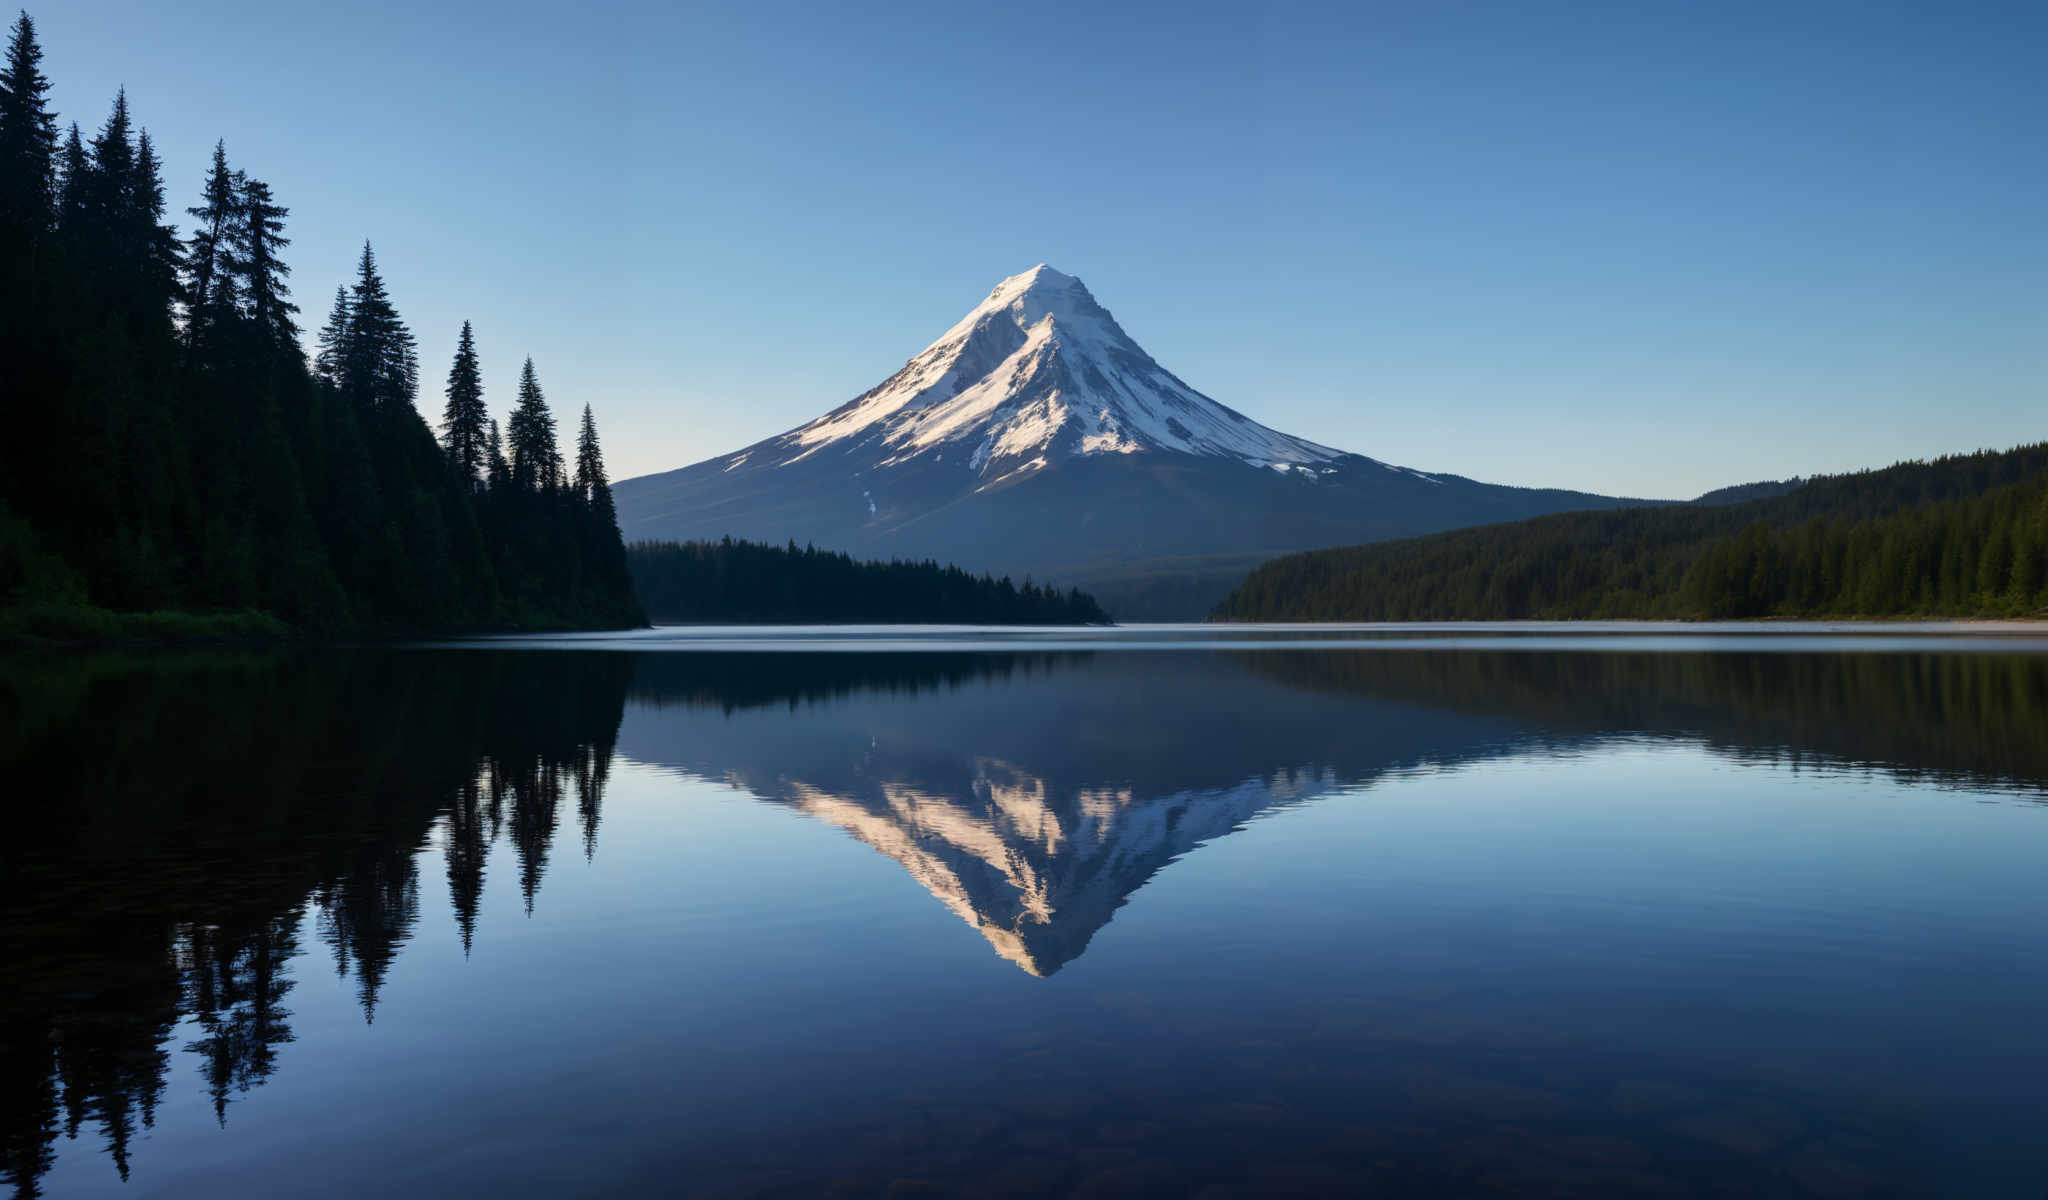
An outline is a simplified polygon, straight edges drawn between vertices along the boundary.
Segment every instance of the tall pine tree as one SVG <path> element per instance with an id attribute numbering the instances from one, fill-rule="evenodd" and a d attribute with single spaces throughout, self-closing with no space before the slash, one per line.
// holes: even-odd
<path id="1" fill-rule="evenodd" d="M 136 185 L 132 126 L 124 88 L 118 94 L 110 114 L 88 145 L 88 166 L 79 178 L 77 193 L 79 227 L 74 240 L 81 257 L 103 288 L 119 289 L 122 265 L 138 263 L 141 254 L 131 222 L 124 220 Z"/>
<path id="2" fill-rule="evenodd" d="M 187 343 L 195 347 L 206 344 L 224 317 L 238 310 L 238 300 L 234 294 L 236 272 L 233 229 L 237 223 L 239 196 L 225 156 L 224 141 L 217 141 L 203 190 L 202 203 L 185 211 L 196 220 L 186 253 L 188 313 L 186 327 Z"/>
<path id="3" fill-rule="evenodd" d="M 488 438 L 487 481 L 491 492 L 501 492 L 509 487 L 511 478 L 510 466 L 505 454 L 504 441 L 500 425 L 496 419 L 491 419 L 488 426 Z"/>
<path id="4" fill-rule="evenodd" d="M 178 294 L 179 251 L 174 229 L 161 223 L 165 198 L 159 164 L 146 130 L 136 137 L 124 89 L 118 93 L 109 117 L 90 144 L 89 161 L 78 187 L 78 226 L 71 241 L 99 290 L 100 298 L 149 330 L 167 324 L 171 300 Z"/>
<path id="5" fill-rule="evenodd" d="M 337 286 L 334 300 L 328 320 L 318 334 L 318 347 L 314 362 L 314 374 L 337 389 L 341 386 L 343 377 L 343 357 L 346 351 L 351 320 L 351 308 L 348 291 L 345 286 Z"/>
<path id="6" fill-rule="evenodd" d="M 494 479 L 488 493 L 459 480 L 418 410 L 416 351 L 367 245 L 353 287 L 339 289 L 315 366 L 322 383 L 302 368 L 287 281 L 285 211 L 261 182 L 235 170 L 219 145 L 193 216 L 190 260 L 165 218 L 161 164 L 122 92 L 96 133 L 58 140 L 31 22 L 17 20 L 0 72 L 0 405 L 16 426 L 0 440 L 0 605 L 194 611 L 255 609 L 322 632 L 407 632 L 632 624 L 640 619 L 629 587 L 602 567 L 618 538 L 568 493 L 552 420 L 534 379 L 519 424 L 527 491 L 511 488 L 502 440 L 481 411 L 482 390 L 457 387 L 470 437 L 469 463 Z M 174 315 L 192 340 L 181 354 Z"/>
<path id="7" fill-rule="evenodd" d="M 0 69 L 0 228 L 37 239 L 51 227 L 55 185 L 54 170 L 57 141 L 56 117 L 45 105 L 50 83 L 40 70 L 42 55 L 32 19 L 23 11 L 16 22 L 7 49 L 5 67 Z"/>
<path id="8" fill-rule="evenodd" d="M 394 309 L 376 265 L 371 245 L 366 240 L 359 263 L 358 278 L 350 296 L 350 317 L 340 359 L 342 392 L 370 409 L 394 409 L 412 406 L 417 392 L 417 359 L 414 338 Z"/>
<path id="9" fill-rule="evenodd" d="M 446 402 L 442 427 L 444 448 L 452 464 L 473 487 L 482 481 L 488 457 L 486 421 L 488 416 L 484 401 L 479 362 L 470 321 L 464 321 L 446 389 Z"/>
<path id="10" fill-rule="evenodd" d="M 275 203 L 267 183 L 235 173 L 237 206 L 234 242 L 234 264 L 242 277 L 242 291 L 249 317 L 259 334 L 275 347 L 297 352 L 299 329 L 293 318 L 300 308 L 289 300 L 290 290 L 284 280 L 291 270 L 279 254 L 291 242 L 282 233 L 288 209 Z"/>
<path id="11" fill-rule="evenodd" d="M 583 410 L 578 438 L 574 488 L 578 496 L 586 501 L 594 511 L 608 517 L 614 517 L 612 499 L 599 445 L 598 436 L 591 407 L 587 403 Z"/>
<path id="12" fill-rule="evenodd" d="M 508 430 L 511 455 L 511 481 L 515 487 L 527 491 L 557 489 L 561 484 L 561 462 L 556 439 L 556 424 L 538 382 L 532 359 L 528 357 L 523 365 L 517 399 Z"/>
<path id="13" fill-rule="evenodd" d="M 72 121 L 58 161 L 54 222 L 59 233 L 75 238 L 82 236 L 88 224 L 87 214 L 91 187 L 91 164 L 77 124 Z"/>
<path id="14" fill-rule="evenodd" d="M 135 313 L 153 325 L 167 325 L 172 304 L 183 295 L 180 283 L 182 251 L 175 227 L 161 222 L 165 211 L 165 192 L 160 163 L 147 129 L 138 133 L 133 175 L 121 219 L 133 240 L 136 255 L 133 279 Z"/>

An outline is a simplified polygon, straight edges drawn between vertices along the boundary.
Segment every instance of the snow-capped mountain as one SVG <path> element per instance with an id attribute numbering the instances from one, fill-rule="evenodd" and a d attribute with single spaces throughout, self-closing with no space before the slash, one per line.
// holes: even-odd
<path id="1" fill-rule="evenodd" d="M 1388 464 L 1273 430 L 1197 391 L 1145 353 L 1078 279 L 1042 265 L 1004 280 L 958 322 L 879 385 L 808 424 L 724 456 L 674 471 L 623 481 L 614 488 L 622 530 L 628 540 L 734 537 L 805 542 L 862 556 L 942 559 L 968 567 L 1089 586 L 1122 618 L 1197 617 L 1252 565 L 1271 554 L 1396 537 L 1618 502 L 1584 493 L 1507 488 Z"/>
<path id="2" fill-rule="evenodd" d="M 951 455 L 981 490 L 1001 485 L 1073 456 L 1165 452 L 1239 460 L 1250 466 L 1309 469 L 1342 457 L 1341 452 L 1269 429 L 1197 392 L 1158 364 L 1121 329 L 1080 280 L 1042 265 L 1002 281 L 983 302 L 880 386 L 817 420 L 765 445 L 786 453 L 779 465 L 789 466 L 827 447 L 852 443 L 873 451 L 879 470 L 927 460 L 937 466 Z"/>

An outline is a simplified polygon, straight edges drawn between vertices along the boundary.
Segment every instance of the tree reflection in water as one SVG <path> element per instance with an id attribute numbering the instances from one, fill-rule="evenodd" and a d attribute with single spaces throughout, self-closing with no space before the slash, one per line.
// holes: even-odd
<path id="1" fill-rule="evenodd" d="M 16 784 L 0 849 L 0 952 L 8 966 L 0 1042 L 0 1168 L 21 1196 L 37 1196 L 60 1137 L 95 1131 L 120 1176 L 162 1098 L 179 1025 L 219 1118 L 276 1070 L 291 1033 L 292 969 L 310 929 L 373 1021 L 391 967 L 417 930 L 422 850 L 438 843 L 460 944 L 473 947 L 491 848 L 509 842 L 526 911 L 538 903 L 558 828 L 573 819 L 585 858 L 595 854 L 612 760 L 630 704 L 633 757 L 722 781 L 833 823 L 897 860 L 1005 956 L 1036 975 L 1058 971 L 1165 864 L 1274 806 L 1403 771 L 1643 737 L 1701 744 L 1736 761 L 1811 763 L 2042 795 L 2048 768 L 2048 665 L 2034 655 L 1525 653 L 1508 651 L 1272 652 L 1239 654 L 663 654 L 442 651 L 14 659 L 0 664 L 0 760 Z M 908 708 L 902 701 L 985 682 L 995 699 Z M 1039 690 L 1029 714 L 1004 709 L 1002 685 L 1031 681 Z"/>

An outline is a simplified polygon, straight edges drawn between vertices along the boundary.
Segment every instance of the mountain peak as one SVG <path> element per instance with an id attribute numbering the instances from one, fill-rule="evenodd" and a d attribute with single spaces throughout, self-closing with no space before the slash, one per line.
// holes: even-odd
<path id="1" fill-rule="evenodd" d="M 1076 277 L 1069 275 L 1041 262 L 1022 272 L 1004 279 L 991 292 L 992 297 L 1011 289 L 1022 290 L 1040 286 L 1058 288 L 1065 288 L 1080 282 Z"/>
<path id="2" fill-rule="evenodd" d="M 1570 509 L 1611 507 L 1603 497 L 1504 488 L 1399 467 L 1281 433 L 1202 395 L 1145 352 L 1077 278 L 1042 262 L 969 299 L 965 316 L 881 383 L 806 424 L 686 468 L 616 484 L 613 499 L 628 539 L 745 537 L 777 544 L 791 540 L 873 557 L 950 560 L 967 570 L 1054 577 L 1104 590 L 1120 618 L 1200 619 L 1255 562 L 1290 551 L 1401 537 Z"/>
<path id="3" fill-rule="evenodd" d="M 1004 313 L 1021 328 L 1028 330 L 1050 315 L 1061 326 L 1082 321 L 1114 323 L 1080 279 L 1041 263 L 1021 273 L 1005 278 L 992 289 L 988 296 L 940 339 L 937 345 L 962 335 L 976 324 L 995 314 Z M 1124 338 L 1120 328 L 1115 335 Z"/>
<path id="4" fill-rule="evenodd" d="M 960 473 L 978 490 L 1035 473 L 1059 459 L 1106 454 L 1169 453 L 1236 460 L 1250 467 L 1287 469 L 1337 458 L 1338 452 L 1269 429 L 1199 393 L 1165 370 L 1129 337 L 1078 278 L 1042 263 L 1003 280 L 955 325 L 884 383 L 820 419 L 775 440 L 786 449 L 783 465 L 805 460 L 829 446 L 862 450 L 876 468 L 897 468 L 915 461 Z"/>

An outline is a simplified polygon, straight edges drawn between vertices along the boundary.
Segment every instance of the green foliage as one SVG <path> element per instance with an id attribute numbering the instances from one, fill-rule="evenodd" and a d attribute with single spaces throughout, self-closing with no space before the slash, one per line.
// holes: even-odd
<path id="1" fill-rule="evenodd" d="M 238 172 L 235 177 L 238 220 L 235 227 L 235 262 L 244 278 L 248 320 L 274 345 L 296 353 L 299 329 L 293 318 L 300 308 L 289 300 L 290 290 L 283 280 L 291 271 L 279 255 L 290 240 L 282 235 L 283 223 L 290 210 L 274 203 L 268 184 Z"/>
<path id="2" fill-rule="evenodd" d="M 486 465 L 486 446 L 488 414 L 484 401 L 479 361 L 470 322 L 464 320 L 445 392 L 446 398 L 442 427 L 442 443 L 451 463 L 460 474 L 474 484 L 481 483 Z"/>
<path id="3" fill-rule="evenodd" d="M 568 493 L 547 497 L 478 494 L 474 475 L 454 468 L 413 405 L 418 380 L 413 337 L 394 308 L 367 243 L 353 288 L 340 290 L 312 372 L 300 350 L 283 260 L 285 209 L 262 182 L 232 168 L 217 144 L 189 245 L 166 224 L 160 172 L 146 134 L 135 130 L 124 94 L 88 149 L 74 128 L 57 163 L 40 151 L 40 94 L 23 104 L 0 94 L 0 152 L 13 154 L 6 167 L 42 173 L 20 192 L 55 195 L 55 213 L 14 205 L 0 216 L 0 397 L 12 428 L 0 442 L 0 607 L 15 608 L 14 628 L 112 629 L 104 614 L 261 612 L 305 631 L 364 633 L 639 625 L 610 506 Z M 15 46 L 0 84 L 11 89 L 40 53 Z"/>
<path id="4" fill-rule="evenodd" d="M 210 345 L 210 333 L 220 324 L 222 315 L 236 310 L 233 232 L 237 201 L 234 177 L 225 156 L 224 141 L 217 141 L 203 190 L 202 204 L 185 209 L 195 222 L 186 250 L 188 310 L 184 337 L 191 346 L 202 348 Z"/>
<path id="5" fill-rule="evenodd" d="M 380 410 L 410 409 L 417 395 L 418 369 L 415 340 L 391 302 L 369 242 L 365 241 L 358 265 L 358 277 L 349 294 L 346 321 L 339 335 L 339 386 L 344 395 L 359 405 Z"/>
<path id="6" fill-rule="evenodd" d="M 858 562 L 847 555 L 790 544 L 783 548 L 727 538 L 719 542 L 641 542 L 628 547 L 627 558 L 636 591 L 655 620 L 673 623 L 824 623 L 1107 624 L 1110 618 L 1091 597 L 1074 589 L 1064 593 L 1028 581 L 1020 587 L 1007 578 L 976 577 L 958 568 L 931 562 Z"/>
<path id="7" fill-rule="evenodd" d="M 2001 453 L 1983 452 L 1810 481 L 1784 495 L 1717 507 L 1686 506 L 1567 514 L 1399 541 L 1286 556 L 1256 568 L 1216 611 L 1218 618 L 1244 620 L 1726 619 L 1776 617 L 2025 616 L 2048 608 L 2048 442 Z"/>
<path id="8" fill-rule="evenodd" d="M 114 612 L 89 606 L 55 603 L 34 603 L 0 608 L 0 645 L 144 645 L 285 642 L 295 639 L 296 631 L 271 615 L 253 610 L 229 612 Z"/>
<path id="9" fill-rule="evenodd" d="M 49 81 L 40 68 L 42 56 L 31 17 L 21 12 L 10 37 L 4 68 L 0 66 L 0 227 L 42 230 L 49 226 L 54 200 L 54 159 L 57 145 L 56 118 L 47 108 Z"/>
<path id="10" fill-rule="evenodd" d="M 515 487 L 530 490 L 550 490 L 562 486 L 562 463 L 556 439 L 556 425 L 538 381 L 533 361 L 529 356 L 523 364 L 516 402 L 508 427 L 511 457 L 511 478 Z"/>

